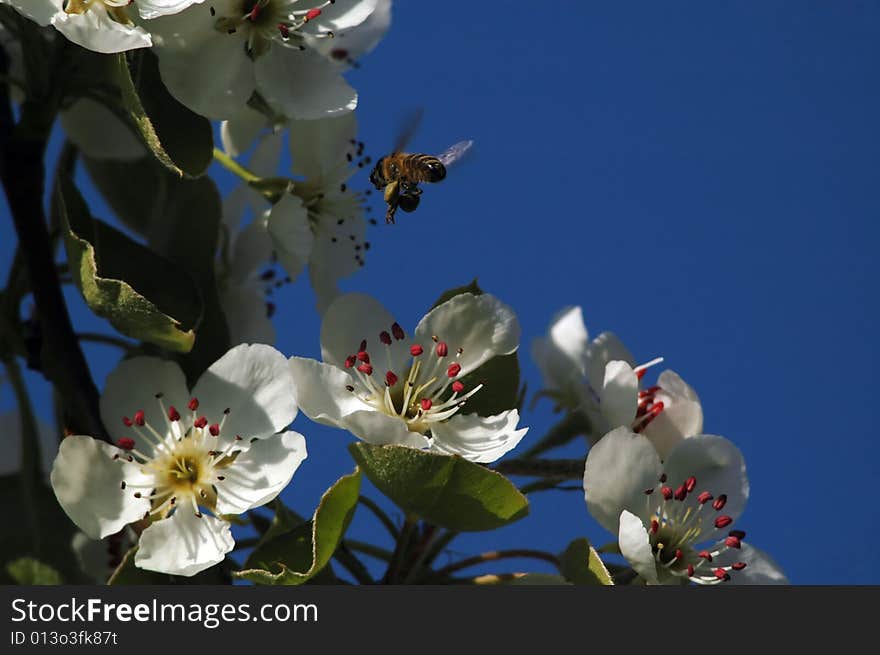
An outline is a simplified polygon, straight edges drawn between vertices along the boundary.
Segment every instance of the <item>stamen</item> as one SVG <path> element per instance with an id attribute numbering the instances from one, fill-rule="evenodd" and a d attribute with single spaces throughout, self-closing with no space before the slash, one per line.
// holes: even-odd
<path id="1" fill-rule="evenodd" d="M 415 344 L 410 347 L 410 352 L 411 356 L 416 357 L 420 356 L 424 352 L 422 346 L 418 345 L 419 344 Z"/>

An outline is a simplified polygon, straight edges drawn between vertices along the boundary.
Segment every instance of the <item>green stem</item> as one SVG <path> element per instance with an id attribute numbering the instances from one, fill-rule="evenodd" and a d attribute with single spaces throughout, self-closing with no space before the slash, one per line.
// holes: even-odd
<path id="1" fill-rule="evenodd" d="M 259 181 L 261 178 L 240 164 L 233 158 L 221 150 L 215 147 L 213 150 L 213 157 L 215 161 L 247 183 Z"/>
<path id="2" fill-rule="evenodd" d="M 395 540 L 399 538 L 399 530 L 392 520 L 376 502 L 369 498 L 364 496 L 359 496 L 358 501 L 374 514 L 388 531 Z"/>

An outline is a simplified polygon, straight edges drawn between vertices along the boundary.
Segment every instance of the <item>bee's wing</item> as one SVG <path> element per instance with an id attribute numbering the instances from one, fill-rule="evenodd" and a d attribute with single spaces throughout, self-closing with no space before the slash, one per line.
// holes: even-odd
<path id="1" fill-rule="evenodd" d="M 448 148 L 448 149 L 436 157 L 447 167 L 459 160 L 467 153 L 473 144 L 473 140 L 465 140 L 457 143 Z"/>
<path id="2" fill-rule="evenodd" d="M 424 113 L 424 109 L 420 107 L 410 111 L 401 123 L 392 152 L 395 153 L 402 152 L 418 129 Z"/>

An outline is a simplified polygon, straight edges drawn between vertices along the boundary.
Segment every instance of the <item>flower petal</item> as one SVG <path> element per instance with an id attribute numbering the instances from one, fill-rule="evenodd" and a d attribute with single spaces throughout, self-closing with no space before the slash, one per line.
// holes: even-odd
<path id="1" fill-rule="evenodd" d="M 297 413 L 297 407 L 294 383 L 285 357 L 273 347 L 262 344 L 241 344 L 231 349 L 203 373 L 192 392 L 200 402 L 199 413 L 207 417 L 210 422 L 221 422 L 225 409 L 229 411 L 219 439 L 227 442 L 238 435 L 246 439 L 265 437 L 280 432 L 293 421 Z"/>
<path id="2" fill-rule="evenodd" d="M 423 449 L 429 446 L 429 440 L 422 435 L 408 430 L 407 425 L 402 419 L 392 417 L 374 410 L 363 410 L 354 412 L 345 416 L 342 421 L 342 426 L 356 436 L 369 443 L 378 445 L 389 444 L 403 445 L 414 448 Z"/>
<path id="3" fill-rule="evenodd" d="M 323 184 L 330 178 L 338 176 L 340 167 L 347 168 L 348 162 L 346 155 L 353 149 L 351 142 L 357 136 L 357 123 L 353 111 L 345 114 L 314 120 L 294 120 L 289 123 L 290 134 L 289 145 L 292 158 L 292 170 L 296 174 Z"/>
<path id="4" fill-rule="evenodd" d="M 630 426 L 635 418 L 638 402 L 638 392 L 639 380 L 632 367 L 625 361 L 615 360 L 607 363 L 600 400 L 600 409 L 612 428 L 620 426 Z"/>
<path id="5" fill-rule="evenodd" d="M 311 254 L 314 238 L 310 225 L 307 210 L 299 197 L 291 194 L 285 194 L 279 202 L 272 207 L 268 214 L 267 228 L 279 259 L 289 276 L 294 280 L 300 275 L 308 262 Z"/>
<path id="6" fill-rule="evenodd" d="M 642 434 L 649 438 L 660 453 L 661 459 L 665 459 L 673 447 L 682 439 L 701 434 L 703 429 L 703 414 L 701 405 L 696 393 L 675 372 L 666 370 L 658 377 L 658 385 L 662 389 L 655 395 L 655 400 L 664 403 L 664 409 L 642 430 Z"/>
<path id="7" fill-rule="evenodd" d="M 138 449 L 147 454 L 153 451 L 152 441 L 141 437 L 133 429 L 124 426 L 122 420 L 125 415 L 130 418 L 139 410 L 144 411 L 146 419 L 163 437 L 170 433 L 166 417 L 155 394 L 162 394 L 162 402 L 166 408 L 173 406 L 181 411 L 186 407 L 189 397 L 186 381 L 183 373 L 177 363 L 152 357 L 136 357 L 121 362 L 108 376 L 100 400 L 100 413 L 104 424 L 114 441 L 124 438 L 133 438 Z"/>
<path id="8" fill-rule="evenodd" d="M 636 572 L 650 584 L 658 584 L 657 566 L 652 551 L 648 534 L 642 519 L 628 511 L 624 510 L 620 515 L 618 539 L 621 552 Z"/>
<path id="9" fill-rule="evenodd" d="M 731 442 L 723 437 L 714 435 L 698 435 L 679 442 L 671 451 L 664 464 L 664 469 L 672 486 L 679 484 L 692 476 L 696 477 L 697 483 L 695 494 L 705 490 L 717 497 L 722 493 L 728 497 L 722 513 L 736 519 L 742 513 L 749 495 L 749 487 L 744 459 L 738 448 Z M 694 541 L 717 538 L 713 522 L 704 519 L 702 536 Z"/>
<path id="10" fill-rule="evenodd" d="M 603 332 L 594 339 L 588 348 L 586 372 L 589 383 L 596 390 L 601 388 L 605 373 L 605 368 L 610 361 L 617 360 L 625 361 L 634 367 L 634 358 L 617 336 L 610 332 Z"/>
<path id="11" fill-rule="evenodd" d="M 267 314 L 266 299 L 263 290 L 259 285 L 252 283 L 235 284 L 227 283 L 218 290 L 221 306 L 226 317 L 230 340 L 230 344 L 253 343 L 259 343 L 271 345 L 275 343 L 276 335 L 274 326 Z"/>
<path id="12" fill-rule="evenodd" d="M 333 4 L 322 9 L 321 14 L 307 24 L 310 32 L 319 33 L 330 31 L 336 33 L 358 27 L 369 18 L 376 8 L 378 0 L 336 0 Z"/>
<path id="13" fill-rule="evenodd" d="M 391 332 L 395 320 L 379 301 L 369 295 L 357 293 L 350 293 L 338 297 L 328 308 L 323 317 L 321 328 L 321 346 L 323 360 L 340 368 L 344 368 L 346 357 L 357 353 L 362 341 L 366 341 L 366 348 L 370 355 L 373 365 L 378 369 L 395 371 L 398 376 L 402 376 L 409 357 L 409 341 L 393 339 L 390 345 L 383 344 L 380 337 L 381 332 Z"/>
<path id="14" fill-rule="evenodd" d="M 224 480 L 217 483 L 218 495 L 217 511 L 221 514 L 240 514 L 252 508 L 261 506 L 275 498 L 288 484 L 298 467 L 308 457 L 304 437 L 296 432 L 289 431 L 279 435 L 275 435 L 255 441 L 249 449 L 238 456 L 232 466 L 224 471 Z"/>
<path id="15" fill-rule="evenodd" d="M 260 132 L 266 127 L 267 123 L 266 117 L 261 113 L 252 109 L 248 106 L 244 106 L 239 112 L 221 123 L 220 134 L 224 151 L 233 157 L 237 157 L 250 148 Z"/>
<path id="16" fill-rule="evenodd" d="M 741 561 L 747 564 L 746 568 L 740 571 L 730 571 L 730 583 L 738 585 L 786 585 L 790 583 L 779 565 L 765 552 L 749 544 L 743 542 L 740 549 L 729 549 L 715 558 L 715 563 L 720 566 L 728 566 Z M 720 548 L 724 543 L 719 543 L 715 548 Z"/>
<path id="17" fill-rule="evenodd" d="M 63 11 L 56 13 L 51 20 L 51 24 L 69 40 L 87 49 L 101 53 L 115 53 L 152 46 L 151 35 L 139 26 L 125 25 L 112 19 L 103 6 L 93 7 L 81 14 L 69 14 Z"/>
<path id="18" fill-rule="evenodd" d="M 326 310 L 339 295 L 338 280 L 352 275 L 363 267 L 366 224 L 362 210 L 353 195 L 349 192 L 335 194 L 336 204 L 340 206 L 347 204 L 354 205 L 348 213 L 328 214 L 322 215 L 316 226 L 315 239 L 309 262 L 309 277 L 316 296 L 319 313 L 323 315 Z M 327 200 L 334 201 L 333 195 L 325 199 L 325 207 Z M 339 218 L 344 218 L 344 222 L 340 223 Z"/>
<path id="19" fill-rule="evenodd" d="M 450 354 L 462 350 L 455 360 L 462 366 L 462 375 L 466 375 L 496 356 L 510 354 L 518 348 L 520 334 L 520 325 L 514 312 L 509 306 L 490 294 L 475 295 L 470 293 L 462 293 L 433 309 L 424 317 L 415 330 L 415 339 L 425 347 L 429 347 L 434 336 L 447 344 Z"/>
<path id="20" fill-rule="evenodd" d="M 351 377 L 344 371 L 332 365 L 301 357 L 291 357 L 289 361 L 290 370 L 297 390 L 297 399 L 301 409 L 312 421 L 340 428 L 343 417 L 354 412 L 366 409 L 369 407 L 345 387 L 351 384 Z"/>
<path id="21" fill-rule="evenodd" d="M 189 507 L 180 507 L 168 518 L 155 522 L 143 531 L 135 557 L 135 565 L 140 568 L 175 575 L 192 576 L 222 561 L 227 553 L 233 549 L 234 545 L 229 523 L 205 514 L 198 518 Z"/>
<path id="22" fill-rule="evenodd" d="M 87 436 L 71 435 L 62 440 L 50 477 L 52 486 L 60 505 L 76 525 L 91 538 L 98 539 L 116 533 L 127 524 L 142 518 L 150 508 L 150 501 L 145 498 L 135 498 L 132 492 L 121 489 L 123 481 L 133 485 L 149 484 L 153 478 L 142 473 L 139 465 L 127 461 L 125 451 Z M 122 455 L 114 460 L 115 455 Z"/>
<path id="23" fill-rule="evenodd" d="M 654 448 L 645 437 L 633 433 L 626 427 L 618 427 L 604 436 L 590 450 L 586 461 L 584 479 L 585 497 L 590 514 L 610 532 L 617 534 L 620 513 L 625 509 L 640 515 L 646 512 L 645 490 L 654 488 L 661 473 L 661 463 Z"/>
<path id="24" fill-rule="evenodd" d="M 198 4 L 204 2 L 204 0 L 137 0 L 136 6 L 141 17 L 146 20 L 153 19 L 163 16 L 176 14 L 185 10 L 194 4 Z"/>
<path id="25" fill-rule="evenodd" d="M 375 9 L 364 22 L 352 29 L 342 32 L 337 32 L 335 38 L 331 39 L 321 38 L 307 38 L 309 45 L 329 58 L 336 64 L 346 68 L 353 62 L 369 52 L 380 42 L 391 25 L 391 0 L 378 0 Z"/>
<path id="26" fill-rule="evenodd" d="M 264 99 L 277 111 L 293 119 L 316 119 L 352 111 L 357 106 L 357 94 L 339 74 L 333 64 L 317 53 L 276 46 L 271 48 L 254 63 L 257 87 Z"/>
<path id="27" fill-rule="evenodd" d="M 532 356 L 541 371 L 546 387 L 554 390 L 565 391 L 572 383 L 580 380 L 586 373 L 587 354 L 589 342 L 588 333 L 583 320 L 581 307 L 566 307 L 555 315 L 550 324 L 547 336 L 534 339 L 532 343 Z"/>
<path id="28" fill-rule="evenodd" d="M 457 454 L 472 462 L 488 464 L 495 461 L 515 447 L 525 435 L 529 428 L 516 429 L 519 420 L 518 411 L 514 409 L 495 416 L 483 417 L 474 414 L 466 415 L 458 414 L 446 421 L 435 423 L 431 425 L 432 440 L 430 450 L 445 454 Z"/>

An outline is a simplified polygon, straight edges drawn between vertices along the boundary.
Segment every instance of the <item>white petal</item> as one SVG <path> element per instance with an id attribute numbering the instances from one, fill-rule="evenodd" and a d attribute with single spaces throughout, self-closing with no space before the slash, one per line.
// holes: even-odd
<path id="1" fill-rule="evenodd" d="M 152 441 L 142 438 L 132 429 L 124 426 L 122 420 L 124 416 L 131 418 L 136 411 L 143 410 L 147 421 L 164 437 L 169 433 L 167 417 L 161 410 L 156 394 L 161 393 L 163 402 L 166 408 L 173 406 L 182 414 L 186 408 L 189 398 L 185 377 L 179 366 L 174 362 L 151 357 L 136 357 L 121 362 L 108 376 L 100 400 L 100 409 L 102 421 L 115 442 L 124 437 L 134 439 L 138 450 L 147 454 L 152 452 Z"/>
<path id="2" fill-rule="evenodd" d="M 248 166 L 251 171 L 262 177 L 270 177 L 278 175 L 282 153 L 282 149 L 284 142 L 284 132 L 280 130 L 266 132 L 257 143 L 256 147 L 249 161 Z"/>
<path id="3" fill-rule="evenodd" d="M 703 429 L 703 413 L 699 399 L 693 389 L 688 385 L 675 373 L 667 370 L 658 377 L 658 385 L 662 389 L 655 395 L 655 400 L 664 403 L 664 410 L 646 426 L 642 433 L 651 440 L 663 460 L 666 458 L 673 447 L 682 439 L 701 434 Z"/>
<path id="4" fill-rule="evenodd" d="M 156 18 L 163 16 L 176 14 L 185 10 L 194 4 L 199 4 L 205 0 L 137 0 L 136 6 L 141 17 L 147 20 Z"/>
<path id="5" fill-rule="evenodd" d="M 173 57 L 178 53 L 182 54 L 194 52 L 208 40 L 225 41 L 233 48 L 232 42 L 237 40 L 243 51 L 244 40 L 239 36 L 219 35 L 215 27 L 217 16 L 224 16 L 232 14 L 241 6 L 241 0 L 211 0 L 210 4 L 205 3 L 184 12 L 151 20 L 148 24 L 160 61 L 165 55 L 171 53 Z M 215 16 L 211 16 L 213 7 Z"/>
<path id="6" fill-rule="evenodd" d="M 342 368 L 347 357 L 357 353 L 362 341 L 366 341 L 366 347 L 374 367 L 378 371 L 392 370 L 401 378 L 409 358 L 409 339 L 400 340 L 392 339 L 391 345 L 384 345 L 379 337 L 382 332 L 391 332 L 395 319 L 375 298 L 365 294 L 351 293 L 340 296 L 328 308 L 323 317 L 321 329 L 321 344 L 323 361 Z"/>
<path id="7" fill-rule="evenodd" d="M 648 534 L 642 519 L 628 511 L 624 510 L 620 515 L 618 539 L 621 552 L 636 572 L 650 584 L 658 584 L 657 567 L 652 551 Z"/>
<path id="8" fill-rule="evenodd" d="M 223 148 L 230 156 L 236 157 L 249 149 L 258 135 L 267 125 L 266 117 L 261 113 L 245 105 L 237 114 L 222 122 L 220 131 Z"/>
<path id="9" fill-rule="evenodd" d="M 576 306 L 565 308 L 558 313 L 551 322 L 547 336 L 534 339 L 532 343 L 532 356 L 541 371 L 548 388 L 563 391 L 575 380 L 582 378 L 586 373 L 587 350 L 589 344 L 588 333 L 584 323 L 581 308 Z"/>
<path id="10" fill-rule="evenodd" d="M 588 508 L 593 517 L 610 532 L 617 534 L 620 513 L 625 509 L 640 515 L 646 512 L 645 490 L 655 488 L 661 473 L 661 463 L 654 448 L 645 437 L 632 433 L 627 427 L 619 427 L 607 434 L 590 449 L 586 462 L 584 480 L 585 497 Z"/>
<path id="11" fill-rule="evenodd" d="M 0 4 L 7 4 L 12 6 L 15 10 L 42 26 L 49 25 L 53 17 L 58 13 L 63 11 L 62 6 L 62 0 L 0 0 Z"/>
<path id="12" fill-rule="evenodd" d="M 663 467 L 668 476 L 670 486 L 674 488 L 691 476 L 695 476 L 697 481 L 696 490 L 690 495 L 695 496 L 702 491 L 708 491 L 717 498 L 721 494 L 727 495 L 727 502 L 720 514 L 728 515 L 735 519 L 742 513 L 749 495 L 749 487 L 744 459 L 740 451 L 733 443 L 721 436 L 709 435 L 699 435 L 681 441 L 673 448 L 665 462 Z M 696 541 L 716 537 L 713 521 L 704 518 L 703 523 L 704 533 Z"/>
<path id="13" fill-rule="evenodd" d="M 210 423 L 219 423 L 227 408 L 229 412 L 219 439 L 227 441 L 239 435 L 244 439 L 264 437 L 280 432 L 293 421 L 297 413 L 297 407 L 294 384 L 285 356 L 272 347 L 262 344 L 241 344 L 231 349 L 203 373 L 193 390 L 193 396 L 199 399 L 200 405 L 198 413 L 207 417 Z"/>
<path id="14" fill-rule="evenodd" d="M 62 442 L 51 473 L 51 484 L 60 505 L 75 524 L 91 538 L 96 539 L 116 533 L 127 524 L 142 518 L 150 508 L 150 501 L 145 498 L 135 498 L 132 491 L 122 489 L 122 481 L 134 485 L 149 484 L 152 478 L 143 474 L 139 466 L 126 460 L 127 452 L 87 436 L 72 435 L 65 438 Z M 121 456 L 114 460 L 115 455 Z"/>
<path id="15" fill-rule="evenodd" d="M 232 259 L 229 269 L 229 275 L 235 280 L 241 282 L 255 277 L 263 267 L 269 263 L 273 249 L 272 240 L 267 227 L 267 220 L 262 216 L 256 218 L 239 232 L 232 245 Z"/>
<path id="16" fill-rule="evenodd" d="M 314 238 L 309 222 L 307 210 L 299 197 L 291 194 L 285 194 L 279 202 L 269 211 L 267 224 L 269 233 L 280 261 L 289 276 L 294 280 L 298 277 L 305 267 L 311 254 Z"/>
<path id="17" fill-rule="evenodd" d="M 60 113 L 60 121 L 68 137 L 79 149 L 92 158 L 131 161 L 142 157 L 147 154 L 146 147 L 129 126 L 101 103 L 86 97 L 82 97 L 74 101 L 69 107 Z"/>
<path id="18" fill-rule="evenodd" d="M 313 120 L 294 120 L 289 123 L 290 134 L 289 145 L 292 158 L 293 172 L 310 180 L 323 181 L 337 173 L 340 163 L 348 164 L 346 155 L 352 148 L 351 140 L 355 139 L 357 132 L 357 125 L 354 112 L 346 114 Z"/>
<path id="19" fill-rule="evenodd" d="M 366 221 L 363 216 L 362 208 L 357 205 L 353 195 L 347 192 L 336 196 L 344 196 L 353 201 L 349 204 L 355 205 L 350 212 L 343 214 L 323 214 L 316 227 L 315 239 L 309 261 L 309 274 L 311 283 L 317 299 L 319 313 L 323 315 L 332 302 L 339 296 L 338 281 L 359 271 L 363 265 L 365 251 Z M 339 206 L 347 204 L 340 198 Z M 340 225 L 339 218 L 344 218 L 344 222 Z M 334 199 L 330 194 L 329 199 Z"/>
<path id="20" fill-rule="evenodd" d="M 233 549 L 234 543 L 229 524 L 225 521 L 204 514 L 199 518 L 189 507 L 179 507 L 171 517 L 155 522 L 143 531 L 135 557 L 135 564 L 140 568 L 175 575 L 192 576 L 222 561 L 227 553 Z"/>
<path id="21" fill-rule="evenodd" d="M 307 38 L 311 46 L 342 67 L 347 68 L 351 61 L 355 61 L 372 50 L 384 36 L 391 24 L 391 0 L 379 0 L 375 9 L 365 21 L 353 29 L 342 32 L 337 32 L 333 39 L 325 39 Z"/>
<path id="22" fill-rule="evenodd" d="M 590 344 L 587 354 L 587 378 L 594 389 L 599 390 L 604 379 L 606 365 L 611 361 L 616 360 L 626 361 L 631 365 L 635 365 L 633 357 L 617 336 L 610 332 L 603 332 Z"/>
<path id="23" fill-rule="evenodd" d="M 217 511 L 221 514 L 240 514 L 252 508 L 261 506 L 275 498 L 288 484 L 298 467 L 307 457 L 305 439 L 301 434 L 290 431 L 278 435 L 274 435 L 254 442 L 247 451 L 240 454 L 232 465 L 223 472 L 225 479 L 217 483 L 218 495 Z"/>
<path id="24" fill-rule="evenodd" d="M 432 436 L 431 449 L 436 452 L 459 455 L 473 462 L 488 464 L 495 461 L 515 447 L 525 435 L 529 428 L 516 429 L 519 418 L 518 413 L 515 409 L 495 416 L 483 417 L 474 414 L 466 415 L 458 414 L 446 421 L 433 424 L 431 428 Z"/>
<path id="25" fill-rule="evenodd" d="M 495 356 L 510 354 L 518 348 L 520 334 L 520 326 L 516 316 L 510 307 L 490 294 L 475 295 L 470 293 L 462 293 L 443 303 L 429 312 L 418 325 L 415 332 L 415 340 L 428 351 L 432 346 L 432 337 L 437 336 L 440 341 L 447 343 L 451 362 L 453 357 L 462 366 L 462 375 L 468 374 Z M 461 355 L 455 355 L 460 348 Z"/>
<path id="26" fill-rule="evenodd" d="M 258 285 L 250 283 L 238 284 L 231 283 L 222 286 L 218 291 L 221 305 L 226 318 L 231 344 L 254 343 L 273 345 L 276 339 L 275 327 L 267 314 L 266 299 L 262 288 Z"/>
<path id="27" fill-rule="evenodd" d="M 744 562 L 748 565 L 742 571 L 730 571 L 730 583 L 738 585 L 786 585 L 790 583 L 779 565 L 766 552 L 742 542 L 741 549 L 729 549 L 714 559 L 717 566 L 727 566 L 737 562 Z M 723 544 L 719 544 L 715 547 L 719 547 Z"/>
<path id="28" fill-rule="evenodd" d="M 420 449 L 427 448 L 429 444 L 428 440 L 423 435 L 409 431 L 406 424 L 402 419 L 389 416 L 374 410 L 356 411 L 345 416 L 342 421 L 342 425 L 354 435 L 369 443 L 378 445 L 389 444 L 403 445 Z"/>
<path id="29" fill-rule="evenodd" d="M 303 412 L 312 420 L 327 425 L 340 427 L 343 417 L 357 411 L 367 409 L 367 405 L 360 400 L 357 395 L 346 388 L 352 381 L 351 377 L 344 371 L 332 365 L 301 357 L 290 357 L 289 364 L 296 389 L 298 403 Z"/>
<path id="30" fill-rule="evenodd" d="M 254 65 L 245 53 L 243 40 L 215 33 L 214 37 L 202 38 L 197 46 L 184 50 L 157 48 L 161 78 L 169 91 L 177 100 L 195 112 L 210 119 L 221 120 L 237 115 L 255 90 Z M 158 21 L 175 21 L 177 16 L 156 19 Z"/>
<path id="31" fill-rule="evenodd" d="M 54 15 L 51 22 L 54 27 L 71 41 L 92 51 L 103 53 L 114 53 L 151 46 L 152 41 L 149 33 L 139 26 L 124 25 L 113 20 L 102 6 L 93 6 L 81 14 L 68 14 L 62 11 Z"/>
<path id="32" fill-rule="evenodd" d="M 339 74 L 333 64 L 320 55 L 309 50 L 302 51 L 283 47 L 273 47 L 262 56 L 258 58 L 254 65 L 257 87 L 261 94 L 270 105 L 284 115 L 294 119 L 316 119 L 352 111 L 357 106 L 357 94 Z"/>
<path id="33" fill-rule="evenodd" d="M 603 385 L 600 400 L 600 409 L 611 427 L 630 426 L 635 418 L 638 402 L 638 394 L 639 380 L 632 367 L 625 361 L 613 360 L 606 367 Z"/>
<path id="34" fill-rule="evenodd" d="M 324 8 L 319 16 L 308 22 L 309 31 L 316 33 L 322 33 L 327 31 L 340 32 L 357 27 L 370 17 L 376 8 L 378 0 L 336 0 L 333 5 Z"/>

